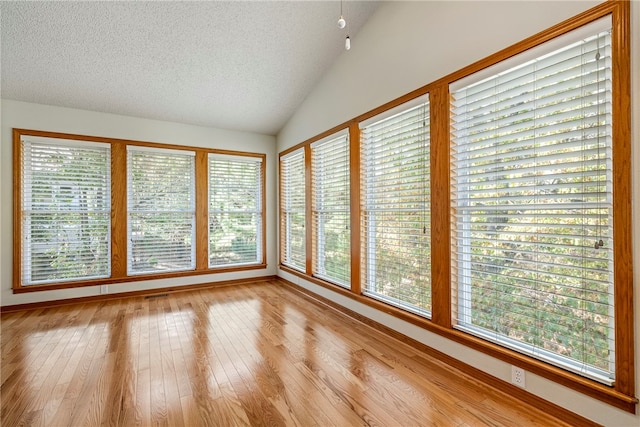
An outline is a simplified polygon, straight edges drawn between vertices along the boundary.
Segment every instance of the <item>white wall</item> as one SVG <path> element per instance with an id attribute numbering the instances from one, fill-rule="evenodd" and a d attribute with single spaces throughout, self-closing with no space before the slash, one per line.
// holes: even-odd
<path id="1" fill-rule="evenodd" d="M 13 101 L 4 99 L 1 103 L 0 182 L 0 304 L 3 306 L 69 298 L 99 295 L 99 286 L 17 294 L 12 293 L 12 256 L 13 246 L 12 221 L 12 128 L 20 128 L 163 143 L 263 153 L 267 155 L 266 180 L 267 268 L 240 272 L 201 275 L 171 279 L 151 280 L 108 285 L 109 293 L 127 292 L 132 291 L 271 275 L 276 274 L 276 254 L 274 249 L 276 245 L 276 142 L 273 136 L 231 131 L 79 110 Z"/>
<path id="2" fill-rule="evenodd" d="M 304 102 L 278 135 L 278 152 L 290 147 L 348 120 L 463 67 L 592 7 L 599 2 L 512 1 L 508 2 L 443 2 L 393 2 L 384 4 L 352 40 L 352 50 L 344 53 Z M 282 277 L 358 312 L 505 381 L 510 381 L 510 365 L 385 314 L 292 275 L 279 271 Z M 640 426 L 640 415 L 634 416 L 528 372 L 526 382 L 528 391 L 599 423 L 611 426 Z M 632 2 L 633 101 L 633 200 L 640 200 L 640 174 L 636 168 L 640 163 L 640 17 L 640 2 Z M 640 293 L 640 208 L 635 208 L 633 214 L 633 229 L 636 302 Z M 640 384 L 640 338 L 636 332 L 636 384 Z M 636 303 L 635 328 L 640 332 L 640 309 Z"/>

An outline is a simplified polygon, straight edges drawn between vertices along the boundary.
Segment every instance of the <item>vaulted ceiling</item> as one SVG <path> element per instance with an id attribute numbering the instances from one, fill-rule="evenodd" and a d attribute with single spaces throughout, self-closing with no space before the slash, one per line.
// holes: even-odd
<path id="1" fill-rule="evenodd" d="M 1 23 L 1 94 L 3 98 L 52 105 L 274 135 L 279 131 L 324 73 L 340 55 L 349 55 L 343 48 L 347 30 L 357 50 L 357 32 L 379 5 L 374 1 L 344 1 L 343 8 L 348 25 L 345 31 L 337 28 L 341 4 L 337 1 L 90 2 L 4 2 L 0 3 Z"/>

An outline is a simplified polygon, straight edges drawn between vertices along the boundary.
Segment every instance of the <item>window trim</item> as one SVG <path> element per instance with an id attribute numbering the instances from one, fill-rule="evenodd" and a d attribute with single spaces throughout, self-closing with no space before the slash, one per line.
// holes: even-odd
<path id="1" fill-rule="evenodd" d="M 13 128 L 13 278 L 12 289 L 13 293 L 23 293 L 142 281 L 261 269 L 266 268 L 266 154 L 172 144 L 168 144 L 83 135 L 16 128 Z M 21 168 L 22 160 L 21 139 L 22 135 L 29 136 L 103 143 L 111 145 L 111 276 L 106 278 L 59 282 L 36 285 L 22 285 L 22 228 L 21 221 L 22 173 Z M 195 224 L 195 270 L 191 270 L 163 273 L 147 273 L 128 275 L 127 270 L 127 165 L 127 146 L 133 146 L 195 152 L 196 219 Z M 252 265 L 230 266 L 209 268 L 207 263 L 208 251 L 208 235 L 207 231 L 208 217 L 208 184 L 207 157 L 208 154 L 261 158 L 261 255 L 261 261 Z"/>
<path id="2" fill-rule="evenodd" d="M 298 277 L 431 332 L 507 363 L 516 365 L 540 376 L 630 413 L 635 413 L 638 400 L 635 396 L 633 290 L 633 266 L 631 232 L 631 121 L 630 104 L 631 100 L 630 5 L 628 1 L 607 1 L 480 60 L 337 126 L 284 151 L 280 155 L 302 147 L 348 126 L 351 132 L 352 192 L 351 212 L 352 217 L 352 251 L 359 251 L 360 218 L 359 193 L 359 123 L 422 95 L 429 94 L 431 111 L 431 177 L 432 253 L 437 255 L 432 258 L 432 321 L 361 295 L 359 254 L 352 253 L 352 272 L 351 291 L 312 276 L 310 271 L 304 273 L 279 265 L 280 270 Z M 607 386 L 457 330 L 452 328 L 451 279 L 452 260 L 451 256 L 450 167 L 450 105 L 449 85 L 465 77 L 608 15 L 612 16 L 613 104 L 613 167 L 615 200 L 614 205 L 614 255 L 616 262 L 614 269 L 616 324 L 616 379 L 613 386 Z M 307 198 L 312 193 L 307 185 Z"/>

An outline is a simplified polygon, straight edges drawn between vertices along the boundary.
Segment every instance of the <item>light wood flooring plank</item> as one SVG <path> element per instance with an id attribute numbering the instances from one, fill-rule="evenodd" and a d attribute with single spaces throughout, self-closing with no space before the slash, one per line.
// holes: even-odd
<path id="1" fill-rule="evenodd" d="M 15 312 L 2 314 L 1 424 L 9 426 L 172 426 L 183 427 L 212 426 L 479 426 L 562 426 L 566 424 L 470 377 L 416 349 L 291 290 L 277 281 L 198 290 L 147 299 L 139 297 Z"/>

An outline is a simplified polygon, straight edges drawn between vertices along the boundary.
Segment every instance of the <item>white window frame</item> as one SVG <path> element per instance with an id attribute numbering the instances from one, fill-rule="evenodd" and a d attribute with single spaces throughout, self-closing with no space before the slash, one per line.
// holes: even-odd
<path id="1" fill-rule="evenodd" d="M 301 265 L 295 263 L 291 240 L 292 233 L 291 214 L 302 214 L 306 222 L 306 188 L 305 151 L 303 147 L 285 155 L 280 158 L 280 169 L 281 189 L 282 193 L 280 194 L 281 202 L 281 234 L 281 243 L 284 247 L 281 250 L 281 264 L 302 272 L 306 272 L 306 261 Z M 302 163 L 302 188 L 305 192 L 300 195 L 293 195 L 288 188 L 289 183 L 287 177 L 282 173 L 286 168 L 286 164 L 296 158 L 300 157 L 298 161 Z M 301 198 L 304 202 L 302 209 L 293 209 L 292 206 L 297 198 Z M 306 260 L 306 245 L 300 255 Z M 306 231 L 306 225 L 304 227 Z"/>
<path id="2" fill-rule="evenodd" d="M 368 127 L 404 114 L 411 110 L 426 104 L 425 114 L 423 118 L 423 126 L 427 126 L 427 133 L 423 142 L 426 155 L 430 155 L 430 116 L 429 93 L 411 100 L 359 123 L 361 134 L 361 179 L 365 181 L 361 184 L 362 210 L 361 215 L 363 224 L 362 229 L 362 271 L 366 273 L 362 286 L 364 295 L 426 318 L 431 318 L 431 310 L 423 308 L 392 296 L 382 294 L 371 289 L 372 285 L 377 283 L 376 272 L 377 257 L 376 252 L 376 230 L 377 213 L 384 213 L 384 210 L 368 208 L 375 204 L 375 198 L 368 194 L 367 184 L 368 174 L 366 157 L 367 152 L 365 131 Z M 430 210 L 430 199 L 426 194 L 420 202 L 421 206 L 417 208 L 404 208 L 400 211 L 423 213 Z M 430 236 L 430 224 L 422 224 L 427 230 Z M 424 179 L 429 180 L 429 170 L 424 173 Z M 426 258 L 425 264 L 430 267 L 431 260 Z M 429 291 L 428 304 L 431 305 L 431 296 Z M 429 169 L 430 165 L 422 165 Z M 368 179 L 374 179 L 373 175 Z"/>
<path id="3" fill-rule="evenodd" d="M 128 200 L 127 207 L 127 238 L 129 242 L 127 249 L 128 256 L 127 267 L 127 275 L 131 276 L 168 273 L 187 271 L 191 271 L 195 269 L 196 257 L 195 247 L 196 243 L 195 204 L 195 152 L 188 150 L 180 150 L 141 146 L 127 145 L 127 196 Z M 131 200 L 132 194 L 131 161 L 130 154 L 138 152 L 162 155 L 175 155 L 191 158 L 190 197 L 190 205 L 188 209 L 184 210 L 179 209 L 167 211 L 162 211 L 171 214 L 185 214 L 191 216 L 191 228 L 190 261 L 189 265 L 180 268 L 164 269 L 147 269 L 133 270 L 133 263 L 134 255 L 133 251 L 132 220 L 132 215 L 143 213 L 155 214 L 159 211 L 148 211 L 135 209 Z M 167 188 L 172 187 L 169 181 Z"/>
<path id="4" fill-rule="evenodd" d="M 208 267 L 213 269 L 218 268 L 244 266 L 262 263 L 263 256 L 262 237 L 263 223 L 263 205 L 262 201 L 263 181 L 263 175 L 262 171 L 263 161 L 262 157 L 242 156 L 213 153 L 208 153 L 208 185 L 209 189 L 208 194 L 208 211 L 207 220 L 208 224 L 207 231 L 208 238 L 207 242 L 208 256 Z M 251 214 L 255 215 L 256 221 L 255 233 L 256 251 L 256 257 L 253 261 L 239 262 L 233 262 L 222 264 L 211 264 L 211 231 L 212 205 L 212 160 L 226 162 L 229 164 L 250 164 L 257 169 L 255 185 L 255 206 L 251 209 L 230 210 L 218 211 L 214 209 L 216 213 L 241 214 Z"/>
<path id="5" fill-rule="evenodd" d="M 89 141 L 27 135 L 20 135 L 22 165 L 20 165 L 22 173 L 22 190 L 21 211 L 24 218 L 21 222 L 22 232 L 22 246 L 21 285 L 26 286 L 41 285 L 53 283 L 65 283 L 75 281 L 107 278 L 111 276 L 111 149 L 109 144 Z M 38 211 L 33 209 L 32 200 L 32 173 L 27 173 L 27 163 L 31 157 L 31 151 L 25 149 L 25 144 L 32 143 L 62 148 L 97 149 L 102 149 L 106 150 L 105 171 L 105 190 L 104 194 L 105 208 L 101 213 L 106 216 L 107 232 L 105 236 L 107 249 L 104 258 L 106 262 L 106 270 L 104 274 L 88 275 L 79 275 L 74 277 L 39 280 L 32 280 L 32 266 L 33 246 L 31 233 L 27 232 L 30 228 L 32 215 Z M 57 209 L 56 212 L 84 212 L 89 213 L 98 211 L 81 211 L 79 204 L 74 203 L 74 206 L 69 209 Z M 69 180 L 65 181 L 72 187 L 78 187 L 81 182 Z"/>
<path id="6" fill-rule="evenodd" d="M 346 288 L 350 288 L 350 256 L 346 268 L 345 278 L 337 277 L 326 269 L 326 238 L 324 216 L 328 214 L 346 214 L 348 224 L 351 216 L 350 207 L 350 147 L 349 132 L 348 128 L 311 143 L 312 171 L 312 205 L 314 229 L 315 258 L 313 262 L 314 276 Z M 346 204 L 343 209 L 335 210 L 329 210 L 324 207 L 325 203 L 324 197 L 331 196 L 331 189 L 325 189 L 326 184 L 323 180 L 327 178 L 324 169 L 328 166 L 334 166 L 330 159 L 326 159 L 323 151 L 323 146 L 344 144 L 344 149 L 338 148 L 333 150 L 340 151 L 344 150 L 345 154 L 339 160 L 346 163 L 341 167 L 345 183 L 344 187 L 340 186 L 338 190 L 346 191 Z M 347 235 L 348 247 L 347 256 L 350 252 L 350 226 L 343 232 Z M 323 153 L 322 155 L 315 153 Z"/>

